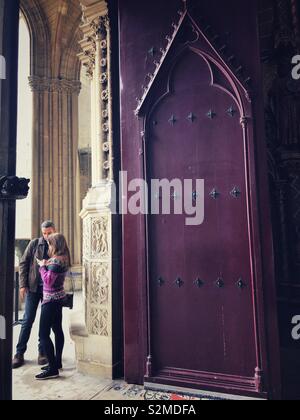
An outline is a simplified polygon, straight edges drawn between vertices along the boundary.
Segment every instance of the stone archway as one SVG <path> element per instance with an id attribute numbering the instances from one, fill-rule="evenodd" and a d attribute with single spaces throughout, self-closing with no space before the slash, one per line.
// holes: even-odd
<path id="1" fill-rule="evenodd" d="M 31 44 L 31 74 L 40 75 L 50 75 L 50 38 L 51 34 L 47 22 L 46 17 L 40 5 L 38 0 L 20 0 L 20 9 L 25 19 L 30 32 Z"/>

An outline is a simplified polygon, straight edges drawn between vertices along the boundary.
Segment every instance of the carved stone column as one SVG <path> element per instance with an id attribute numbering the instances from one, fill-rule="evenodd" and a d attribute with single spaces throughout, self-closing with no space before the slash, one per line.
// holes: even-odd
<path id="1" fill-rule="evenodd" d="M 111 85 L 111 50 L 110 25 L 106 1 L 104 0 L 93 2 L 87 0 L 80 3 L 85 4 L 93 4 L 88 6 L 83 6 L 83 23 L 81 27 L 84 37 L 80 44 L 83 51 L 79 56 L 84 66 L 91 81 L 92 111 L 92 183 L 93 187 L 101 181 L 113 180 L 113 175 L 112 154 L 111 154 L 113 138 L 112 133 L 112 116 L 111 112 L 112 108 Z"/>
<path id="2" fill-rule="evenodd" d="M 80 229 L 79 204 L 77 182 L 79 178 L 77 161 L 78 141 L 78 97 L 80 90 L 80 82 L 63 79 L 36 77 L 30 77 L 30 83 L 33 93 L 34 118 L 33 127 L 33 148 L 35 152 L 33 162 L 33 209 L 32 216 L 33 236 L 38 237 L 40 233 L 40 224 L 43 220 L 50 219 L 54 221 L 59 231 L 65 234 L 69 244 L 74 266 L 81 263 Z"/>
<path id="3" fill-rule="evenodd" d="M 92 187 L 89 191 L 84 201 L 81 216 L 83 220 L 83 242 L 84 288 L 84 320 L 74 319 L 71 333 L 76 345 L 77 358 L 79 371 L 112 379 L 120 361 L 113 346 L 121 346 L 114 327 L 113 292 L 113 286 L 115 279 L 115 267 L 118 263 L 113 240 L 115 228 L 115 220 L 111 208 L 114 203 L 113 186 L 113 164 L 112 101 L 111 78 L 111 48 L 110 25 L 106 1 L 85 1 L 81 2 L 83 6 L 83 23 L 81 27 L 84 37 L 80 44 L 83 51 L 79 56 L 91 81 L 92 111 L 92 140 Z"/>

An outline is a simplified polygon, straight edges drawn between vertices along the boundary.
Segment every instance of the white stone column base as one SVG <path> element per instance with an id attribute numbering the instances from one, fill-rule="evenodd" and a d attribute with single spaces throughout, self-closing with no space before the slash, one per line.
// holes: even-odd
<path id="1" fill-rule="evenodd" d="M 71 329 L 71 335 L 76 347 L 76 355 L 78 370 L 83 373 L 112 380 L 114 370 L 113 353 L 112 303 L 113 260 L 112 239 L 112 217 L 111 204 L 113 200 L 112 184 L 104 180 L 96 186 L 90 189 L 84 202 L 81 214 L 83 221 L 83 299 L 84 310 L 82 313 L 72 314 Z"/>
<path id="2" fill-rule="evenodd" d="M 94 336 L 90 336 L 86 328 L 83 313 L 77 312 L 74 312 L 71 317 L 70 335 L 75 344 L 76 352 L 76 363 L 78 372 L 84 374 L 104 379 L 113 380 L 113 375 L 114 367 L 112 363 L 112 343 L 110 338 Z"/>

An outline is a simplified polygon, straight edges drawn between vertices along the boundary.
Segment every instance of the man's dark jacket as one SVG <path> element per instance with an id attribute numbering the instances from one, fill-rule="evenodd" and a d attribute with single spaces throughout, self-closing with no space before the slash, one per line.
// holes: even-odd
<path id="1" fill-rule="evenodd" d="M 39 268 L 36 259 L 43 260 L 45 257 L 46 251 L 48 247 L 47 243 L 43 238 L 39 238 L 41 239 L 36 239 L 30 242 L 24 254 L 20 263 L 19 272 L 20 284 L 20 288 L 28 288 L 31 292 L 36 293 L 40 284 L 42 284 L 41 275 L 40 277 Z"/>

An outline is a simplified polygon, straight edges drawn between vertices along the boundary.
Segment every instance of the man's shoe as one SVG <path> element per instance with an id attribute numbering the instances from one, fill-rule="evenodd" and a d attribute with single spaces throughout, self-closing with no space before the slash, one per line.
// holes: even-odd
<path id="1" fill-rule="evenodd" d="M 36 376 L 36 380 L 43 381 L 41 380 L 46 380 L 55 379 L 59 377 L 59 371 L 57 370 L 47 370 Z"/>
<path id="2" fill-rule="evenodd" d="M 38 359 L 38 365 L 40 366 L 44 366 L 48 364 L 49 363 L 47 357 L 41 354 L 39 354 Z"/>
<path id="3" fill-rule="evenodd" d="M 24 357 L 24 355 L 18 354 L 16 354 L 12 362 L 12 369 L 17 369 L 23 366 L 25 362 Z"/>

